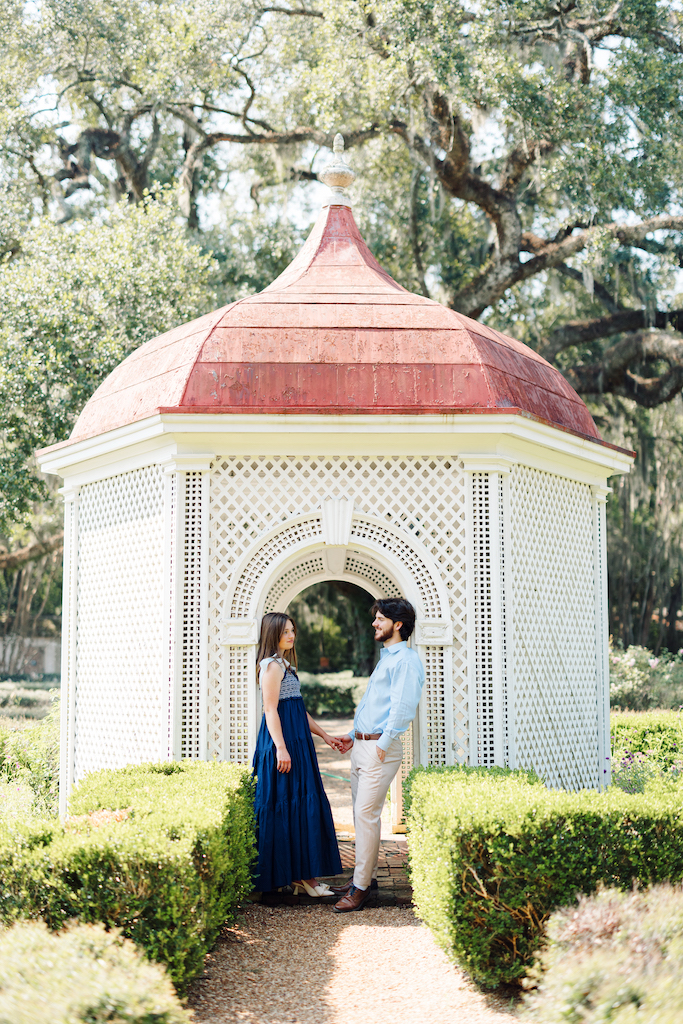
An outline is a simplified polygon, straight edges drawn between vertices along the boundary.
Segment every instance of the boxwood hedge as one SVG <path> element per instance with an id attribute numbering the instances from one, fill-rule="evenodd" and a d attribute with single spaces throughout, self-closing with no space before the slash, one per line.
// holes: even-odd
<path id="1" fill-rule="evenodd" d="M 579 893 L 592 893 L 600 883 L 627 889 L 635 878 L 644 884 L 683 878 L 683 786 L 659 783 L 648 787 L 644 794 L 629 795 L 613 787 L 603 793 L 586 790 L 574 793 L 548 790 L 532 773 L 466 768 L 428 769 L 415 768 L 407 781 L 410 872 L 418 914 L 430 928 L 441 946 L 483 986 L 492 988 L 503 982 L 518 983 L 532 964 L 544 940 L 546 921 L 557 907 L 573 903 Z"/>
<path id="2" fill-rule="evenodd" d="M 101 925 L 76 924 L 59 933 L 49 932 L 43 922 L 20 922 L 0 935 L 0 1023 L 9 1024 L 107 1024 L 191 1024 L 192 1014 L 183 1008 L 163 968 L 149 962 L 133 944 L 114 929 L 108 931 Z"/>
<path id="3" fill-rule="evenodd" d="M 170 762 L 92 773 L 76 788 L 70 802 L 70 817 L 62 821 L 53 819 L 0 827 L 0 919 L 6 925 L 20 918 L 40 917 L 54 930 L 70 919 L 119 927 L 152 959 L 164 963 L 180 993 L 201 969 L 204 954 L 214 942 L 223 923 L 230 918 L 240 899 L 251 889 L 250 867 L 254 856 L 252 781 L 246 768 L 227 764 L 194 762 Z"/>

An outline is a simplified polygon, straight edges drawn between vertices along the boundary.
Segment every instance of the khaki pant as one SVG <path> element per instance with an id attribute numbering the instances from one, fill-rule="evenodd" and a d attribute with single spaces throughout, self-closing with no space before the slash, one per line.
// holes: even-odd
<path id="1" fill-rule="evenodd" d="M 357 887 L 366 888 L 371 884 L 372 878 L 377 876 L 377 866 L 381 834 L 381 815 L 390 785 L 401 764 L 403 756 L 403 747 L 400 736 L 392 741 L 383 762 L 377 756 L 377 743 L 373 740 L 355 740 L 351 754 L 351 782 L 355 835 L 355 867 L 353 881 Z"/>

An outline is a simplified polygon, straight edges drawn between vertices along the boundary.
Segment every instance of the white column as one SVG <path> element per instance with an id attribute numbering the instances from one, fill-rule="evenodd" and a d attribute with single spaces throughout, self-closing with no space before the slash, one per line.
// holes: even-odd
<path id="1" fill-rule="evenodd" d="M 62 491 L 64 502 L 64 540 L 62 614 L 60 756 L 59 812 L 63 817 L 67 812 L 67 801 L 74 779 L 75 709 L 77 693 L 76 665 L 77 616 L 78 542 L 78 503 L 79 489 L 66 487 Z"/>
<path id="2" fill-rule="evenodd" d="M 248 763 L 251 763 L 255 750 L 261 714 L 261 699 L 256 677 L 256 659 L 259 636 L 259 624 L 256 619 L 244 618 L 224 620 L 222 624 L 221 643 L 227 650 L 229 661 L 231 648 L 240 649 L 232 652 L 237 657 L 245 657 L 247 681 L 247 751 Z M 226 735 L 231 723 L 227 719 L 230 710 L 226 707 L 225 711 L 226 719 L 225 725 Z"/>
<path id="3" fill-rule="evenodd" d="M 508 636 L 512 627 L 508 598 L 510 590 L 507 580 L 509 569 L 509 528 L 510 510 L 508 477 L 514 460 L 498 455 L 475 454 L 461 456 L 466 476 L 467 615 L 468 685 L 470 696 L 470 707 L 476 710 L 478 694 L 483 704 L 488 705 L 487 691 L 491 686 L 492 696 L 489 715 L 482 706 L 482 721 L 469 721 L 470 764 L 492 764 L 504 766 L 508 760 L 506 748 L 513 730 L 514 713 L 511 682 L 508 677 L 510 665 Z M 474 474 L 481 474 L 486 484 L 484 491 L 474 483 Z M 488 740 L 487 747 L 480 753 L 477 746 L 480 738 Z M 480 531 L 475 541 L 475 523 Z"/>
<path id="4" fill-rule="evenodd" d="M 208 645 L 208 588 L 210 467 L 213 454 L 175 454 L 164 468 L 167 479 L 166 490 L 165 571 L 167 602 L 165 614 L 168 633 L 168 679 L 166 691 L 169 727 L 169 756 L 178 759 L 185 757 L 205 759 L 207 755 Z"/>
<path id="5" fill-rule="evenodd" d="M 611 780 L 610 707 L 609 646 L 609 618 L 607 576 L 606 531 L 606 503 L 610 488 L 592 485 L 593 519 L 595 604 L 597 705 L 598 717 L 598 787 L 602 789 L 609 785 Z"/>

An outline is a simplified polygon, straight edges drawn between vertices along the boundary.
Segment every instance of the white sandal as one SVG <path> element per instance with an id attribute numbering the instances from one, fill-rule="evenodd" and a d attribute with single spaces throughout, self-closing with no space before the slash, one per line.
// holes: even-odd
<path id="1" fill-rule="evenodd" d="M 303 881 L 295 881 L 291 883 L 295 894 L 297 896 L 302 894 L 303 889 L 307 895 L 315 898 L 319 898 L 327 896 L 333 896 L 334 894 L 330 889 L 326 883 L 319 884 L 312 888 L 307 882 Z"/>

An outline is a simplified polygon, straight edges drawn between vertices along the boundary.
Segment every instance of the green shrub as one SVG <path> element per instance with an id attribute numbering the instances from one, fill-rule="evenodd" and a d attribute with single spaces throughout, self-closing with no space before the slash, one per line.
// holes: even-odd
<path id="1" fill-rule="evenodd" d="M 680 713 L 671 711 L 654 711 L 652 712 L 612 712 L 610 720 L 612 755 L 614 761 L 618 761 L 630 753 L 642 753 L 657 761 L 662 767 L 669 767 L 683 760 L 683 722 Z"/>
<path id="2" fill-rule="evenodd" d="M 538 992 L 528 997 L 526 1018 L 548 1024 L 678 1024 L 683 1018 L 683 891 L 663 884 L 644 892 L 625 893 L 608 889 L 591 898 L 581 897 L 578 907 L 558 911 L 551 917 L 548 928 L 549 944 L 543 958 L 544 971 Z"/>
<path id="3" fill-rule="evenodd" d="M 680 713 L 658 711 L 660 712 L 635 712 L 615 713 L 611 715 L 612 782 L 627 793 L 643 792 L 647 784 L 657 778 L 677 778 L 683 774 L 683 724 Z"/>
<path id="4" fill-rule="evenodd" d="M 5 679 L 0 681 L 0 714 L 9 717 L 21 716 L 36 719 L 41 719 L 49 713 L 53 693 L 55 692 L 55 683 L 20 683 Z"/>
<path id="5" fill-rule="evenodd" d="M 333 715 L 341 717 L 353 717 L 355 710 L 354 686 L 345 687 L 315 683 L 307 683 L 301 682 L 301 691 L 307 711 L 313 716 L 326 715 Z"/>
<path id="6" fill-rule="evenodd" d="M 638 711 L 656 708 L 676 708 L 683 704 L 683 647 L 676 655 L 665 651 L 656 656 L 647 648 L 640 646 L 631 646 L 626 649 L 610 644 L 609 662 L 610 670 L 610 703 L 613 708 Z"/>
<path id="7" fill-rule="evenodd" d="M 181 992 L 201 968 L 203 957 L 243 896 L 251 889 L 250 868 L 254 853 L 252 780 L 247 768 L 223 763 L 186 762 L 170 764 L 130 766 L 116 771 L 98 771 L 86 777 L 75 790 L 70 803 L 71 819 L 6 824 L 0 832 L 0 914 L 5 924 L 21 917 L 41 917 L 55 930 L 71 918 L 118 927 L 153 959 L 166 964 L 172 979 Z M 110 813 L 123 808 L 121 815 Z"/>
<path id="8" fill-rule="evenodd" d="M 572 903 L 579 892 L 592 893 L 600 883 L 629 888 L 634 878 L 646 884 L 683 878 L 683 789 L 673 784 L 650 785 L 644 795 L 629 795 L 613 787 L 604 793 L 586 790 L 576 793 L 547 790 L 533 775 L 505 770 L 454 768 L 432 771 L 416 768 L 410 777 L 408 821 L 411 877 L 418 914 L 430 928 L 439 944 L 482 985 L 493 988 L 502 982 L 519 982 L 533 963 L 537 949 L 542 945 L 547 918 L 557 907 Z"/>
<path id="9" fill-rule="evenodd" d="M 0 729 L 0 784 L 25 791 L 28 799 L 18 805 L 25 813 L 49 816 L 58 814 L 60 716 L 58 692 L 52 691 L 52 707 L 48 715 L 36 724 L 14 730 Z"/>
<path id="10" fill-rule="evenodd" d="M 0 936 L 0 1024 L 37 1024 L 48 1021 L 52 1024 L 106 1024 L 189 1024 L 192 1016 L 183 1009 L 163 968 L 149 962 L 118 930 L 106 931 L 102 925 L 76 925 L 60 933 L 50 933 L 42 922 L 18 924 Z"/>

